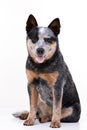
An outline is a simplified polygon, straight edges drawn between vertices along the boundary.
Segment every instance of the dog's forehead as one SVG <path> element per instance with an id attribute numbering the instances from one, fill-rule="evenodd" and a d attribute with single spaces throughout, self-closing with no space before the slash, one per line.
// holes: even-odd
<path id="1" fill-rule="evenodd" d="M 54 36 L 54 34 L 49 28 L 45 27 L 40 27 L 38 33 L 40 37 L 50 37 Z"/>

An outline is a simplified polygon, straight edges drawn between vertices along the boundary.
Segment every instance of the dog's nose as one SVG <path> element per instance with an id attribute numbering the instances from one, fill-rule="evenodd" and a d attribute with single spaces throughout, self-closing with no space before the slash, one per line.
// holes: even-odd
<path id="1" fill-rule="evenodd" d="M 38 56 L 42 56 L 44 53 L 44 49 L 42 48 L 38 48 L 37 51 Z"/>

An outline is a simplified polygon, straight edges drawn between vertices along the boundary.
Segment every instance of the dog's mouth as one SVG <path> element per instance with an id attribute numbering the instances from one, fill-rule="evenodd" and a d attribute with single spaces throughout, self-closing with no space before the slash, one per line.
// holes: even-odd
<path id="1" fill-rule="evenodd" d="M 39 63 L 43 63 L 45 59 L 45 56 L 36 56 L 36 61 Z"/>

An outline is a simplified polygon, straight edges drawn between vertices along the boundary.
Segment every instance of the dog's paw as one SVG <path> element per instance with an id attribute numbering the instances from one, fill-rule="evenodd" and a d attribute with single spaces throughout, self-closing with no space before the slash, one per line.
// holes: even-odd
<path id="1" fill-rule="evenodd" d="M 34 125 L 35 120 L 30 118 L 26 120 L 25 119 L 24 125 L 29 126 L 30 125 Z"/>
<path id="2" fill-rule="evenodd" d="M 43 123 L 51 121 L 51 116 L 44 116 L 40 118 L 39 119 L 40 123 Z"/>
<path id="3" fill-rule="evenodd" d="M 55 128 L 60 128 L 61 126 L 61 125 L 60 121 L 52 121 L 50 125 L 50 127 Z"/>

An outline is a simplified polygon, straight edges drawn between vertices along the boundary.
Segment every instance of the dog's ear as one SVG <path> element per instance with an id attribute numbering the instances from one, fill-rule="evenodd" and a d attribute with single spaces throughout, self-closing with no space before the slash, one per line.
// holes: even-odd
<path id="1" fill-rule="evenodd" d="M 27 33 L 33 28 L 37 26 L 38 26 L 37 22 L 34 16 L 31 14 L 31 16 L 30 14 L 26 23 L 26 31 Z"/>
<path id="2" fill-rule="evenodd" d="M 60 33 L 60 29 L 61 25 L 60 24 L 60 20 L 57 18 L 55 19 L 49 24 L 48 28 L 49 28 L 53 31 L 56 36 Z"/>

